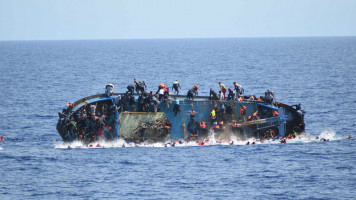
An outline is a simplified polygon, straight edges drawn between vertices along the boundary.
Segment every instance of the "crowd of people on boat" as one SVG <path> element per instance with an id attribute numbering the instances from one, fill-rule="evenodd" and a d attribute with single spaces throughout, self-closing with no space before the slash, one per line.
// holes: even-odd
<path id="1" fill-rule="evenodd" d="M 115 117 L 115 113 L 116 107 L 113 105 L 103 104 L 101 109 L 103 113 L 97 112 L 97 104 L 86 104 L 82 107 L 78 109 L 68 117 L 70 113 L 74 106 L 73 104 L 68 103 L 61 113 L 59 112 L 58 114 L 60 118 L 56 129 L 65 129 L 59 132 L 70 134 L 69 137 L 73 140 L 79 140 L 83 141 L 92 142 L 100 138 L 104 138 L 108 140 L 114 140 Z M 64 137 L 68 137 L 67 135 Z"/>
<path id="2" fill-rule="evenodd" d="M 147 86 L 145 82 L 134 79 L 133 84 L 128 85 L 125 93 L 114 98 L 114 105 L 106 104 L 100 109 L 102 113 L 96 111 L 96 104 L 88 104 L 78 109 L 68 119 L 68 115 L 73 107 L 73 104 L 68 103 L 67 107 L 61 114 L 59 112 L 60 122 L 63 126 L 58 128 L 64 128 L 68 130 L 63 132 L 69 132 L 73 140 L 79 140 L 92 141 L 98 138 L 105 138 L 109 140 L 114 137 L 115 119 L 115 114 L 116 110 L 120 113 L 125 111 L 138 112 L 158 112 L 160 103 L 168 99 L 173 103 L 173 108 L 174 116 L 181 112 L 180 108 L 179 99 L 175 96 L 171 100 L 169 88 L 164 83 L 159 84 L 156 92 L 146 92 Z M 197 128 L 199 128 L 202 136 L 207 134 L 209 128 L 216 132 L 220 132 L 224 130 L 224 122 L 227 122 L 223 114 L 232 114 L 233 110 L 231 106 L 226 103 L 219 103 L 211 110 L 210 117 L 210 122 L 194 122 L 194 111 L 191 111 L 191 117 L 192 121 L 188 125 L 188 129 L 193 139 L 197 134 Z M 223 83 L 219 82 L 220 89 L 218 95 L 211 87 L 209 98 L 211 100 L 221 100 L 244 101 L 244 88 L 240 84 L 233 82 L 234 89 L 226 87 Z M 265 112 L 259 113 L 256 111 L 252 116 L 246 116 L 246 106 L 241 105 L 240 116 L 236 121 L 229 121 L 232 127 L 232 132 L 238 132 L 237 122 L 242 123 L 248 121 L 256 120 L 268 116 Z M 195 84 L 187 93 L 187 99 L 193 100 L 198 94 L 199 86 Z M 177 79 L 171 87 L 174 94 L 179 95 L 181 87 Z M 114 92 L 114 84 L 108 84 L 106 87 L 106 95 L 111 96 Z M 265 98 L 271 103 L 270 99 L 273 99 L 273 92 L 267 91 Z M 249 100 L 258 100 L 263 101 L 263 96 L 257 99 L 253 96 L 249 96 Z M 278 112 L 272 115 L 277 116 Z M 135 94 L 139 96 L 135 99 Z M 228 96 L 225 95 L 228 90 Z M 269 94 L 272 98 L 268 98 Z M 168 101 L 166 101 L 168 106 Z"/>
<path id="3" fill-rule="evenodd" d="M 180 110 L 179 105 L 179 101 L 175 96 L 172 100 L 171 95 L 174 94 L 179 95 L 181 87 L 177 79 L 171 87 L 172 91 L 171 93 L 170 90 L 164 83 L 159 84 L 156 92 L 151 91 L 149 92 L 146 91 L 147 87 L 145 81 L 139 81 L 135 78 L 133 84 L 128 85 L 126 93 L 122 95 L 120 95 L 114 100 L 119 112 L 127 111 L 144 112 L 155 112 L 159 111 L 158 105 L 163 101 L 169 99 L 174 102 L 174 108 L 175 116 Z M 209 97 L 210 100 L 225 100 L 244 101 L 246 97 L 242 96 L 244 93 L 244 88 L 239 83 L 233 82 L 234 88 L 227 88 L 223 83 L 219 82 L 220 91 L 217 94 L 211 87 Z M 259 97 L 258 99 L 254 96 L 248 96 L 247 99 L 250 100 L 256 100 L 263 101 L 265 98 L 267 103 L 272 103 L 273 99 L 273 93 L 268 90 L 265 95 L 265 97 Z M 199 85 L 195 84 L 192 88 L 188 90 L 186 97 L 191 100 L 198 96 Z M 105 91 L 110 96 L 113 92 Z M 134 94 L 139 95 L 137 99 L 135 98 Z M 113 83 L 109 85 L 113 87 Z M 228 93 L 226 96 L 226 91 Z"/>
<path id="4" fill-rule="evenodd" d="M 219 81 L 219 89 L 218 93 L 210 87 L 209 98 L 212 100 L 244 100 L 242 96 L 245 90 L 242 85 L 236 82 L 233 82 L 233 87 L 231 88 L 226 87 L 226 85 Z M 149 92 L 150 95 L 155 94 L 159 101 L 171 95 L 180 95 L 181 86 L 177 80 L 175 80 L 171 88 L 172 92 L 170 90 L 164 83 L 159 84 L 158 89 L 155 93 Z M 147 86 L 145 81 L 140 81 L 135 78 L 133 84 L 128 85 L 126 94 L 145 94 L 143 93 L 149 94 L 146 92 Z M 192 88 L 188 90 L 186 95 L 187 99 L 193 100 L 198 94 L 199 87 L 196 83 Z M 269 90 L 265 93 L 265 97 L 269 100 L 274 98 L 274 92 Z M 258 99 L 262 100 L 263 96 Z M 112 86 L 113 88 L 113 84 L 109 84 Z M 250 99 L 253 100 L 258 100 L 256 99 Z M 110 94 L 110 92 L 107 93 Z M 250 97 L 253 98 L 255 97 Z"/>

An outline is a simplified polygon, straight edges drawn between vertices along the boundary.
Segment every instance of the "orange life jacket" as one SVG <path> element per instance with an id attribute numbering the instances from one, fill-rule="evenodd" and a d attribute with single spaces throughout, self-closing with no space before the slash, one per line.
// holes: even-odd
<path id="1" fill-rule="evenodd" d="M 259 116 L 258 115 L 258 112 L 257 111 L 252 115 L 255 117 Z"/>
<path id="2" fill-rule="evenodd" d="M 240 114 L 244 114 L 244 112 L 246 108 L 247 107 L 243 106 L 240 108 Z"/>
<path id="3" fill-rule="evenodd" d="M 236 86 L 241 87 L 242 87 L 242 85 L 237 83 L 235 83 Z"/>
<path id="4" fill-rule="evenodd" d="M 273 117 L 278 116 L 280 114 L 276 111 L 273 112 Z"/>
<path id="5" fill-rule="evenodd" d="M 206 125 L 204 121 L 202 122 L 200 122 L 200 127 L 204 129 L 205 127 L 206 129 Z"/>

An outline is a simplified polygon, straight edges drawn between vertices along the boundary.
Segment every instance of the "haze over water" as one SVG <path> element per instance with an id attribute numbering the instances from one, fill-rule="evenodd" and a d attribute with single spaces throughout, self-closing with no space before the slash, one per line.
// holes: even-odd
<path id="1" fill-rule="evenodd" d="M 6 138 L 1 144 L 0 157 L 1 174 L 0 179 L 0 196 L 4 199 L 89 199 L 117 198 L 124 199 L 221 199 L 225 198 L 254 199 L 355 199 L 356 169 L 356 140 L 344 140 L 347 135 L 356 136 L 356 37 L 315 37 L 307 38 L 202 39 L 128 40 L 56 41 L 0 41 L 0 96 L 2 100 L 0 107 L 0 135 Z M 122 143 L 106 144 L 106 148 L 93 149 L 89 148 L 65 149 L 56 130 L 57 114 L 65 104 L 93 94 L 102 93 L 107 83 L 115 83 L 116 92 L 125 92 L 128 84 L 132 84 L 134 78 L 145 81 L 149 91 L 155 91 L 161 81 L 170 87 L 176 79 L 181 83 L 183 95 L 195 84 L 199 84 L 199 94 L 207 96 L 210 88 L 218 89 L 218 82 L 222 82 L 230 88 L 235 81 L 244 86 L 245 93 L 261 95 L 268 89 L 275 91 L 277 100 L 289 104 L 301 103 L 306 113 L 305 120 L 307 137 L 318 136 L 328 129 L 332 134 L 330 142 L 309 141 L 305 138 L 295 142 L 285 144 L 273 143 L 257 145 L 215 145 L 200 147 L 188 145 L 175 148 L 154 148 L 150 145 L 136 148 L 120 148 Z"/>

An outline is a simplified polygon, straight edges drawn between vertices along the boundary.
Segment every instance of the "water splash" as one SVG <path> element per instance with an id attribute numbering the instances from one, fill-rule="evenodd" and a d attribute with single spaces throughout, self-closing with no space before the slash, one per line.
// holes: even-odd
<path id="1" fill-rule="evenodd" d="M 54 148 L 60 149 L 87 148 L 105 148 L 136 147 L 180 147 L 203 146 L 226 145 L 249 145 L 272 144 L 281 144 L 282 140 L 278 138 L 263 140 L 255 138 L 241 139 L 232 134 L 228 139 L 224 139 L 217 137 L 215 133 L 211 132 L 207 138 L 202 139 L 194 141 L 174 140 L 170 140 L 162 142 L 150 142 L 146 141 L 140 143 L 128 142 L 122 139 L 117 140 L 108 142 L 106 141 L 99 141 L 88 144 L 84 144 L 83 142 L 79 141 L 75 141 L 71 143 L 65 143 L 55 144 Z M 333 141 L 343 139 L 342 137 L 336 135 L 336 132 L 327 130 L 319 134 L 319 136 L 312 136 L 314 137 L 306 136 L 309 134 L 303 134 L 291 139 L 285 138 L 287 144 L 290 143 L 304 143 L 329 141 Z"/>
<path id="2" fill-rule="evenodd" d="M 341 137 L 336 135 L 336 132 L 328 129 L 319 134 L 319 139 L 323 139 L 322 138 L 330 140 L 340 140 L 344 138 Z"/>

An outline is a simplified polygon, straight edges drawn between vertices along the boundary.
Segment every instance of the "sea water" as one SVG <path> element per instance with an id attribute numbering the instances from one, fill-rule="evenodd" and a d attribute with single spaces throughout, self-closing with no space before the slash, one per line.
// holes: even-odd
<path id="1" fill-rule="evenodd" d="M 195 199 L 356 199 L 356 140 L 346 140 L 346 136 L 356 137 L 356 37 L 314 37 L 308 38 L 189 39 L 141 40 L 45 41 L 0 41 L 0 135 L 6 139 L 0 143 L 0 199 Z M 232 83 L 237 82 L 243 85 L 246 94 L 262 96 L 267 89 L 275 91 L 277 101 L 293 105 L 300 103 L 305 111 L 306 136 L 282 144 L 277 141 L 267 141 L 253 145 L 244 145 L 248 142 L 231 138 L 234 143 L 211 140 L 204 147 L 192 142 L 173 146 L 165 143 L 145 144 L 134 144 L 119 140 L 112 143 L 101 142 L 98 148 L 95 143 L 92 148 L 80 143 L 64 144 L 56 130 L 58 115 L 66 103 L 94 94 L 103 93 L 107 83 L 115 83 L 115 92 L 125 92 L 127 85 L 132 84 L 134 78 L 146 82 L 148 91 L 156 91 L 159 84 L 164 83 L 170 87 L 175 80 L 179 80 L 184 95 L 194 84 L 199 85 L 199 95 L 208 95 L 209 89 L 219 90 L 218 81 L 232 89 Z M 320 142 L 317 137 L 329 138 L 330 142 Z"/>

